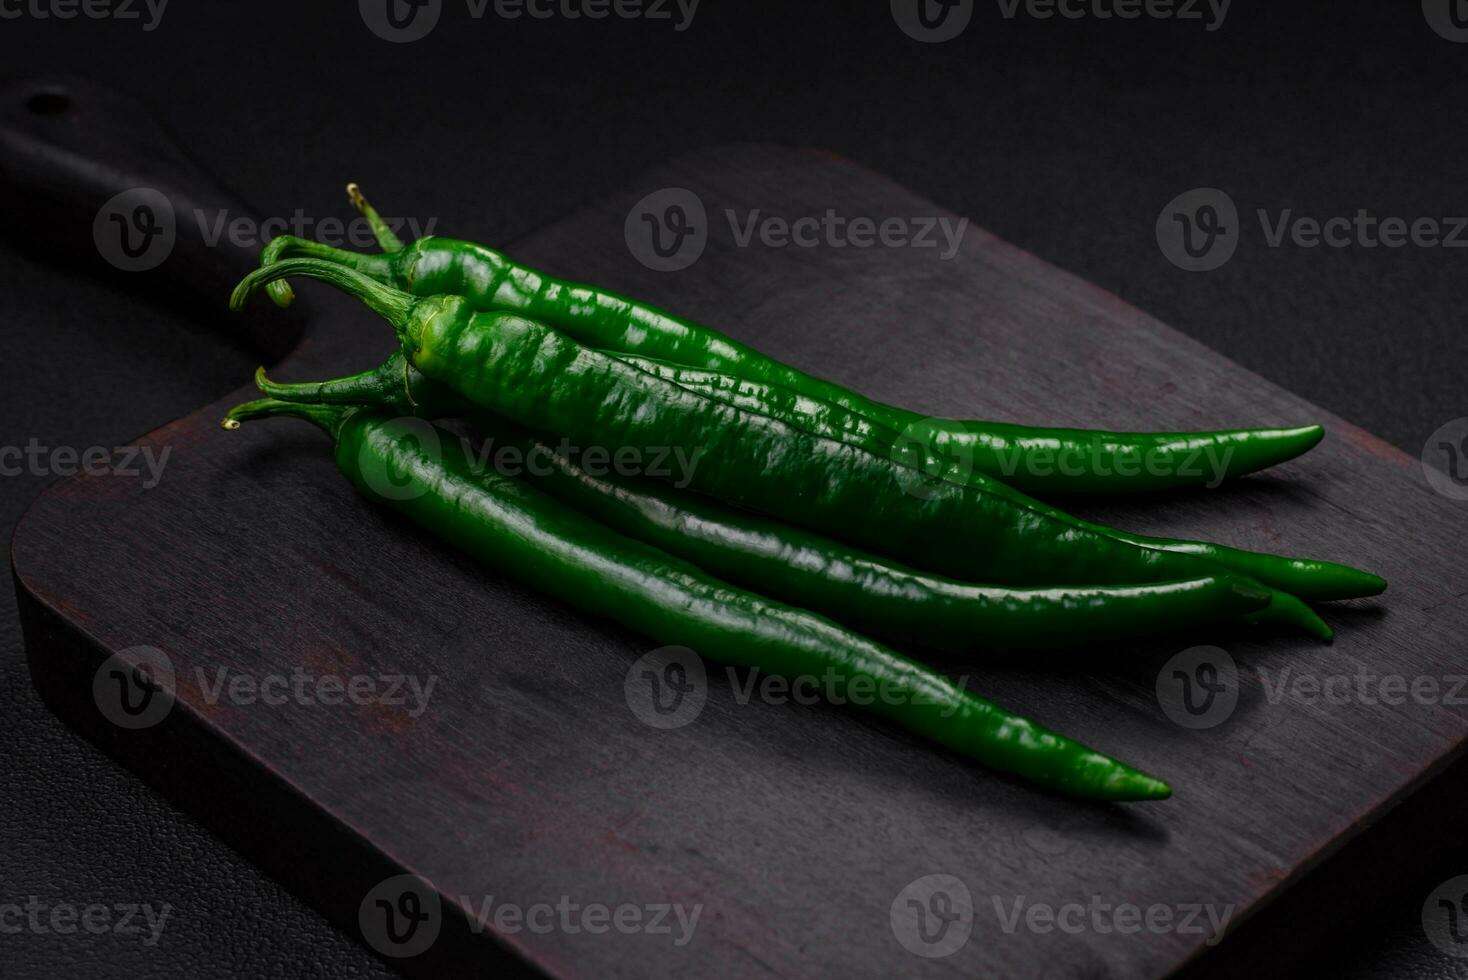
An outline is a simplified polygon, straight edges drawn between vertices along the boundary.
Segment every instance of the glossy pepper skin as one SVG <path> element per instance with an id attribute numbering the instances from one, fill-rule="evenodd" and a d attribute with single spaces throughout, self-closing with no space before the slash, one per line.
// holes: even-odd
<path id="1" fill-rule="evenodd" d="M 477 467 L 451 433 L 442 430 L 438 451 L 425 449 L 419 428 L 369 409 L 311 406 L 267 400 L 236 407 L 227 417 L 225 427 L 236 427 L 242 419 L 289 414 L 310 420 L 332 435 L 338 467 L 363 494 L 395 509 L 435 535 L 498 570 L 592 614 L 607 617 L 662 644 L 685 645 L 713 659 L 786 677 L 833 677 L 832 695 L 865 705 L 902 726 L 992 768 L 1073 796 L 1102 800 L 1129 801 L 1167 798 L 1168 785 L 973 695 L 938 674 L 877 643 L 814 614 L 730 586 L 687 563 L 613 531 L 520 482 Z M 386 497 L 377 489 L 383 473 L 404 480 Z M 858 693 L 861 684 L 883 693 L 870 699 Z"/>
<path id="2" fill-rule="evenodd" d="M 383 239 L 386 254 L 372 255 L 336 249 L 305 239 L 281 236 L 265 248 L 261 263 L 268 265 L 295 255 L 329 259 L 416 296 L 461 295 L 479 310 L 513 311 L 544 322 L 592 347 L 669 361 L 795 390 L 848 410 L 896 431 L 922 425 L 937 452 L 969 460 L 975 468 L 1027 492 L 1039 494 L 1153 492 L 1245 475 L 1294 458 L 1317 445 L 1324 435 L 1321 426 L 1200 432 L 1134 433 L 1068 428 L 1041 428 L 994 422 L 931 418 L 879 402 L 775 360 L 716 331 L 606 291 L 561 281 L 514 262 L 500 252 L 471 242 L 437 237 L 424 237 L 404 246 L 392 238 Z M 287 284 L 274 283 L 270 293 L 282 306 L 291 299 Z M 1065 473 L 1054 465 L 1057 459 L 1085 462 Z M 1198 464 L 1204 457 L 1219 461 L 1219 471 Z M 353 203 L 374 217 L 357 193 Z"/>
<path id="3" fill-rule="evenodd" d="M 778 417 L 808 431 L 902 460 L 931 478 L 968 482 L 977 471 L 961 460 L 946 458 L 932 449 L 936 442 L 927 431 L 894 432 L 850 411 L 798 392 L 653 359 L 623 356 L 626 361 L 657 376 L 741 408 Z M 1337 563 L 1259 553 L 1206 542 L 1144 536 L 1082 520 L 1003 484 L 989 482 L 1018 502 L 1062 520 L 1139 546 L 1205 558 L 1309 602 L 1368 597 L 1383 592 L 1387 583 L 1378 576 Z"/>
<path id="4" fill-rule="evenodd" d="M 1015 589 L 965 583 L 912 569 L 821 536 L 721 504 L 709 497 L 681 492 L 652 479 L 588 471 L 562 449 L 509 422 L 470 410 L 471 419 L 486 440 L 480 456 L 510 476 L 520 478 L 611 528 L 688 561 L 718 577 L 871 633 L 943 650 L 1044 650 L 1111 642 L 1155 633 L 1181 631 L 1233 621 L 1269 606 L 1271 594 L 1235 576 L 1223 575 L 1137 586 L 1085 586 Z M 411 401 L 402 383 L 352 389 L 355 403 L 370 405 L 393 416 L 414 415 L 430 418 L 459 413 L 454 402 L 436 396 L 419 375 Z M 275 398 L 322 405 L 320 385 L 282 385 L 270 381 L 257 373 L 260 389 Z"/>
<path id="5" fill-rule="evenodd" d="M 781 549 L 762 532 L 770 527 L 788 539 L 805 534 L 797 528 L 717 505 L 708 497 L 662 489 L 655 481 L 636 481 L 645 494 L 657 494 L 669 538 L 693 534 L 699 541 L 669 540 L 639 516 L 612 505 L 606 519 L 621 518 L 620 529 L 735 580 L 749 574 L 757 588 L 765 582 L 785 582 L 792 594 L 776 593 L 783 599 L 824 610 L 839 619 L 848 619 L 824 605 L 820 595 L 830 586 L 819 581 L 801 582 L 803 569 L 787 569 L 785 564 L 823 566 L 826 559 L 815 559 L 803 549 Z M 376 368 L 339 379 L 286 385 L 269 379 L 263 369 L 255 371 L 255 382 L 262 392 L 282 401 L 334 405 L 373 405 L 397 414 L 429 419 L 483 415 L 482 409 L 435 380 L 426 379 L 399 350 Z M 1268 605 L 1241 617 L 1250 624 L 1290 624 L 1328 642 L 1333 635 L 1329 626 L 1299 599 L 1248 577 L 1238 577 L 1245 590 L 1259 590 L 1269 598 Z M 740 557 L 702 551 L 717 540 L 734 550 L 744 549 Z M 1090 587 L 1097 593 L 1122 593 L 1135 587 Z M 883 557 L 868 556 L 903 574 L 908 570 Z M 1189 616 L 1157 611 L 1161 619 L 1183 621 Z M 805 536 L 845 550 L 847 546 L 817 535 Z M 721 524 L 715 525 L 714 513 L 723 513 Z M 704 542 L 695 531 L 703 531 L 710 539 Z M 766 546 L 778 553 L 778 558 L 765 553 Z M 496 430 L 509 424 L 495 419 Z M 806 588 L 806 593 L 794 594 L 795 587 Z M 583 509 L 599 512 L 590 502 Z M 1044 647 L 1045 641 L 1036 636 L 1035 643 Z M 841 562 L 831 568 L 847 568 Z M 744 569 L 751 558 L 757 562 Z"/>
<path id="6" fill-rule="evenodd" d="M 283 384 L 269 379 L 263 369 L 255 371 L 255 383 L 263 393 L 284 401 L 338 405 L 376 405 L 402 415 L 413 415 L 428 419 L 472 416 L 481 410 L 449 387 L 427 378 L 399 350 L 376 368 L 352 376 L 313 383 Z M 1244 577 L 1245 587 L 1257 588 L 1270 595 L 1270 604 L 1242 618 L 1252 624 L 1290 624 L 1328 642 L 1334 635 L 1329 626 L 1297 597 L 1252 578 Z M 1155 542 L 1174 544 L 1198 544 L 1199 549 L 1214 549 L 1225 554 L 1219 564 L 1225 568 L 1228 553 L 1281 563 L 1301 563 L 1307 572 L 1326 563 L 1241 552 L 1206 543 L 1143 537 L 1089 524 L 1101 533 L 1148 546 Z M 745 408 L 763 408 L 766 414 L 778 414 L 773 403 L 751 402 Z M 730 521 L 750 521 L 750 515 L 741 511 L 730 511 Z M 737 381 L 744 394 L 758 387 L 750 381 Z M 799 533 L 796 529 L 780 524 L 783 533 Z M 674 494 L 680 499 L 701 500 L 689 494 Z M 1077 521 L 1071 516 L 1055 511 L 1062 520 Z M 687 381 L 687 370 L 678 367 L 678 374 Z M 833 438 L 845 440 L 855 434 L 845 433 Z M 766 574 L 778 575 L 779 569 L 766 569 Z M 1353 569 L 1344 569 L 1354 575 L 1366 575 Z M 806 605 L 811 601 L 787 597 Z M 872 423 L 863 423 L 862 428 L 872 430 Z M 1198 557 L 1211 557 L 1206 550 Z"/>
<path id="7" fill-rule="evenodd" d="M 916 470 L 862 448 L 808 433 L 777 419 L 733 407 L 652 375 L 618 358 L 587 348 L 535 321 L 514 314 L 477 312 L 456 295 L 416 299 L 341 267 L 311 259 L 293 259 L 253 272 L 237 288 L 231 302 L 237 309 L 253 289 L 292 275 L 320 278 L 354 293 L 393 325 L 413 366 L 474 404 L 527 427 L 555 432 L 583 446 L 677 448 L 700 455 L 690 472 L 690 488 L 955 578 L 1006 585 L 1137 584 L 1193 578 L 1218 572 L 1217 566 L 1192 556 L 1139 547 L 1063 521 L 1019 503 L 977 473 L 968 485 L 936 479 L 914 494 Z"/>
<path id="8" fill-rule="evenodd" d="M 377 367 L 353 376 L 313 383 L 284 384 L 268 379 L 263 367 L 255 371 L 255 382 L 262 392 L 282 401 L 336 405 L 375 405 L 399 415 L 416 415 L 420 418 L 472 417 L 483 412 L 448 387 L 426 378 L 398 351 Z M 1258 588 L 1270 597 L 1270 604 L 1242 618 L 1252 624 L 1290 624 L 1328 642 L 1333 635 L 1329 625 L 1296 597 L 1251 578 L 1241 578 L 1245 588 Z M 747 537 L 751 525 L 763 525 L 759 518 L 742 511 L 711 505 L 727 513 L 725 526 L 732 529 L 725 542 L 732 547 L 761 537 Z M 673 532 L 687 534 L 691 527 L 706 527 L 708 514 L 699 519 L 682 514 L 666 516 Z M 661 499 L 708 503 L 709 498 L 668 490 Z M 700 558 L 663 539 L 651 542 L 698 563 Z M 774 581 L 785 581 L 785 568 L 762 568 L 758 573 Z M 1146 538 L 1098 527 L 1116 537 L 1148 543 L 1159 538 Z M 805 596 L 780 596 L 805 606 L 818 606 L 819 601 Z M 762 522 L 777 527 L 781 534 L 803 534 L 798 530 L 776 522 Z M 781 555 L 791 562 L 804 559 L 803 553 L 786 550 Z M 644 479 L 644 492 L 657 493 L 657 485 Z M 756 387 L 749 381 L 737 381 L 741 390 Z M 774 411 L 768 403 L 756 403 L 769 414 Z M 637 529 L 628 525 L 621 529 L 637 536 Z M 496 427 L 505 427 L 505 420 L 495 420 Z M 717 555 L 709 557 L 712 563 L 723 559 Z M 720 572 L 727 577 L 735 577 L 735 572 Z"/>
<path id="9" fill-rule="evenodd" d="M 915 570 L 812 533 L 720 504 L 711 497 L 684 493 L 651 479 L 619 478 L 592 473 L 552 446 L 505 422 L 480 415 L 473 418 L 476 428 L 502 447 L 512 446 L 526 465 L 527 481 L 606 525 L 693 563 L 715 576 L 824 615 L 863 631 L 951 651 L 982 649 L 1041 650 L 1090 645 L 1223 623 L 1268 606 L 1271 594 L 1228 574 L 1146 585 L 1004 588 L 966 583 Z"/>

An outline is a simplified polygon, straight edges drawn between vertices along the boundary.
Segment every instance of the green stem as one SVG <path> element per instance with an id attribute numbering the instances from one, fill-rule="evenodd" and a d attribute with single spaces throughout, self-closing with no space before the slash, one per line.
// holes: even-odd
<path id="1" fill-rule="evenodd" d="M 392 277 L 390 262 L 385 255 L 369 255 L 329 246 L 310 239 L 289 235 L 282 235 L 274 238 L 261 250 L 261 267 L 270 267 L 292 257 L 306 257 L 324 259 L 349 268 L 382 282 L 389 282 Z M 278 281 L 267 285 L 267 291 L 277 306 L 288 307 L 295 297 L 289 283 Z"/>
<path id="2" fill-rule="evenodd" d="M 243 421 L 282 416 L 294 417 L 312 422 L 334 438 L 342 422 L 354 409 L 350 406 L 342 406 L 296 403 L 267 398 L 243 403 L 229 410 L 222 421 L 221 426 L 228 430 L 238 429 Z"/>
<path id="3" fill-rule="evenodd" d="M 390 362 L 357 374 L 327 381 L 311 383 L 282 383 L 273 381 L 268 378 L 263 367 L 257 369 L 255 379 L 257 388 L 270 399 L 298 403 L 340 405 L 384 404 L 402 395 L 404 388 L 403 373 L 400 366 L 396 367 Z"/>
<path id="4" fill-rule="evenodd" d="M 253 271 L 242 280 L 231 295 L 230 308 L 238 311 L 251 293 L 262 286 L 293 276 L 300 276 L 326 282 L 356 297 L 384 318 L 400 333 L 406 327 L 415 302 L 412 296 L 376 281 L 360 273 L 332 262 L 316 258 L 298 258 L 285 260 Z"/>
<path id="5" fill-rule="evenodd" d="M 375 210 L 362 193 L 359 185 L 354 182 L 347 185 L 346 190 L 351 203 L 367 220 L 383 252 L 390 253 L 400 251 L 405 245 Z"/>

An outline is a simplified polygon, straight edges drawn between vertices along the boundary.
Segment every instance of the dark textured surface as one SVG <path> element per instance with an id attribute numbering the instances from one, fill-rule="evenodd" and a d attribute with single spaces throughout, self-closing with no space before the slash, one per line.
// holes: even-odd
<path id="1" fill-rule="evenodd" d="M 1222 359 L 1108 295 L 972 227 L 951 263 L 917 250 L 742 249 L 716 231 L 698 264 L 675 277 L 643 269 L 619 243 L 628 209 L 650 189 L 685 186 L 714 214 L 769 212 L 951 217 L 889 181 L 825 154 L 734 145 L 685 156 L 636 178 L 625 191 L 517 243 L 514 253 L 551 272 L 575 267 L 592 279 L 720 326 L 777 356 L 919 410 L 1097 424 L 1109 428 L 1204 428 L 1320 417 L 1332 434 L 1320 451 L 1229 490 L 1085 509 L 1150 532 L 1179 532 L 1372 566 L 1393 582 L 1392 602 L 1340 605 L 1328 613 L 1342 633 L 1333 648 L 1296 635 L 1218 635 L 1246 670 L 1237 716 L 1217 731 L 1175 730 L 1155 704 L 1152 683 L 1174 647 L 1140 645 L 1096 672 L 951 664 L 988 696 L 1176 781 L 1178 798 L 1157 807 L 1100 807 L 1059 800 L 976 770 L 881 728 L 800 705 L 740 707 L 732 683 L 716 670 L 698 722 L 671 732 L 652 732 L 627 711 L 623 685 L 631 661 L 664 640 L 634 637 L 569 613 L 447 553 L 346 491 L 314 434 L 298 426 L 251 426 L 231 437 L 217 430 L 218 404 L 154 434 L 149 443 L 175 451 L 166 479 L 151 491 L 113 479 L 70 481 L 38 500 L 15 536 L 14 567 L 34 618 L 34 669 L 63 710 L 70 699 L 87 715 L 98 654 L 67 641 L 73 631 L 112 651 L 147 643 L 172 658 L 185 744 L 215 735 L 253 763 L 229 776 L 296 836 L 303 815 L 269 792 L 271 779 L 292 788 L 389 858 L 392 870 L 426 875 L 445 896 L 491 896 L 525 905 L 561 894 L 580 901 L 699 904 L 706 918 L 686 946 L 647 936 L 605 938 L 569 932 L 508 937 L 527 959 L 564 976 L 841 972 L 882 977 L 902 972 L 1162 976 L 1204 949 L 1205 934 L 1005 934 L 992 903 L 1063 903 L 1083 894 L 1139 904 L 1207 903 L 1241 920 L 1455 753 L 1468 727 L 1459 708 L 1268 701 L 1256 669 L 1322 675 L 1356 664 L 1406 676 L 1452 674 L 1468 584 L 1431 541 L 1468 535 L 1468 517 L 1424 486 L 1412 459 Z M 420 719 L 380 706 L 360 710 L 213 702 L 206 687 L 215 672 L 288 676 L 299 670 L 434 678 L 438 692 Z M 907 883 L 934 872 L 957 876 L 975 892 L 975 940 L 947 959 L 915 962 L 886 929 L 890 904 Z M 363 317 L 326 315 L 280 373 L 314 378 L 369 361 L 382 344 Z M 345 896 L 322 893 L 320 875 L 292 881 L 347 923 L 371 881 L 345 883 L 357 859 L 338 862 Z M 164 743 L 136 763 L 166 786 Z M 342 297 L 320 297 L 330 315 L 347 306 Z M 1007 350 L 1000 370 L 986 352 Z"/>
<path id="2" fill-rule="evenodd" d="M 340 214 L 337 188 L 344 175 L 365 181 L 386 208 L 444 217 L 445 226 L 502 241 L 524 232 L 682 148 L 743 137 L 829 146 L 885 172 L 987 228 L 1105 287 L 1291 389 L 1414 452 L 1433 428 L 1460 413 L 1457 381 L 1465 361 L 1455 252 L 1241 251 L 1225 269 L 1203 277 L 1183 275 L 1160 257 L 1150 231 L 1160 206 L 1180 190 L 1210 183 L 1230 190 L 1240 205 L 1351 214 L 1359 206 L 1405 215 L 1462 213 L 1461 128 L 1452 124 L 1465 52 L 1428 31 L 1414 5 L 1334 4 L 1329 13 L 1240 6 L 1217 35 L 1182 25 L 1011 23 L 981 12 L 964 40 L 923 48 L 896 34 L 885 11 L 809 6 L 765 19 L 713 7 L 683 36 L 633 25 L 500 24 L 440 33 L 416 47 L 386 48 L 364 32 L 350 9 L 215 5 L 173 9 L 153 34 L 115 23 L 4 21 L 0 44 L 10 69 L 83 69 L 147 96 L 193 148 L 252 200 L 287 213 Z M 0 951 L 12 976 L 218 973 L 371 975 L 373 960 L 53 721 L 28 687 L 14 626 L 6 624 L 5 894 L 73 901 L 168 901 L 178 908 L 161 949 L 80 937 L 4 936 Z M 114 445 L 234 387 L 253 361 L 120 293 L 7 254 L 1 271 L 9 315 L 4 373 L 6 444 Z M 1468 856 L 1452 836 L 1423 837 L 1414 855 L 1439 870 L 1343 882 L 1356 897 L 1393 896 L 1378 928 L 1343 929 L 1318 946 L 1346 972 L 1455 975 L 1413 921 L 1434 884 L 1468 868 Z M 12 521 L 45 477 L 4 480 L 5 516 Z"/>

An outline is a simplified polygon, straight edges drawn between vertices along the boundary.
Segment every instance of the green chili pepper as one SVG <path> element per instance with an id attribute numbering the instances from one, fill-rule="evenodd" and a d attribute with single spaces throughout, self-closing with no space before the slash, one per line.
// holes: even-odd
<path id="1" fill-rule="evenodd" d="M 619 485 L 613 500 L 597 504 L 585 496 L 595 480 L 578 481 L 568 478 L 552 481 L 548 489 L 589 513 L 597 514 L 623 531 L 687 559 L 725 577 L 759 587 L 768 583 L 784 583 L 785 592 L 773 584 L 763 589 L 778 597 L 863 626 L 862 611 L 842 615 L 836 595 L 849 587 L 843 579 L 849 562 L 864 567 L 855 584 L 865 586 L 879 563 L 892 571 L 881 579 L 899 584 L 914 571 L 875 555 L 852 560 L 859 552 L 820 536 L 714 503 L 711 498 L 665 490 L 650 480 L 635 481 L 636 490 Z M 274 399 L 313 404 L 366 405 L 426 419 L 465 416 L 481 419 L 489 417 L 445 386 L 424 377 L 399 350 L 379 367 L 354 376 L 324 382 L 288 384 L 270 381 L 262 367 L 256 371 L 256 386 Z M 1334 636 L 1328 625 L 1294 596 L 1238 576 L 1246 591 L 1258 591 L 1270 599 L 1265 608 L 1244 615 L 1243 621 L 1256 624 L 1283 623 L 1299 627 L 1328 642 Z M 1001 590 L 929 576 L 936 584 L 925 588 L 949 596 L 964 588 L 1016 593 L 1024 590 Z M 879 603 L 867 612 L 878 613 L 886 597 L 850 596 Z M 1190 620 L 1176 611 L 1163 618 L 1180 624 Z M 821 582 L 821 568 L 829 568 L 838 581 Z M 488 423 L 497 432 L 510 425 L 501 418 Z M 796 539 L 817 545 L 812 549 L 794 547 Z M 1038 628 L 1035 644 L 1048 645 L 1040 636 L 1046 629 Z M 1109 590 L 1092 586 L 1097 594 Z M 708 550 L 723 545 L 723 551 Z"/>
<path id="2" fill-rule="evenodd" d="M 888 445 L 922 443 L 931 461 L 923 470 L 967 479 L 969 473 L 997 477 L 1005 487 L 1038 492 L 1079 491 L 1111 492 L 1192 485 L 1255 471 L 1298 454 L 1315 445 L 1324 434 L 1318 426 L 1292 430 L 1238 430 L 1211 433 L 1119 434 L 1088 430 L 1044 430 L 993 423 L 956 423 L 891 408 L 886 417 L 904 425 L 901 434 L 864 414 L 859 395 L 826 402 L 818 395 L 845 391 L 824 383 L 793 388 L 733 374 L 695 368 L 615 350 L 607 352 L 640 366 L 663 365 L 663 371 L 680 371 L 684 386 L 744 405 L 767 399 L 772 391 L 784 391 L 794 407 L 785 418 L 807 415 L 842 425 L 840 439 L 890 437 Z M 323 256 L 383 282 L 404 282 L 419 294 L 460 293 L 482 307 L 507 306 L 566 320 L 564 313 L 532 303 L 516 304 L 488 286 L 500 274 L 518 283 L 526 271 L 479 245 L 428 238 L 388 255 L 371 256 L 339 250 L 302 239 L 277 238 L 264 250 L 264 268 L 293 253 Z M 1069 522 L 1145 547 L 1208 558 L 1310 602 L 1378 595 L 1387 585 L 1380 577 L 1334 563 L 1261 554 L 1211 543 L 1131 534 L 1064 515 Z M 472 275 L 457 265 L 417 259 L 419 244 L 443 242 L 451 255 L 496 255 L 501 265 L 473 266 Z M 661 320 L 638 322 L 628 335 L 639 342 L 622 346 L 657 348 L 650 338 L 682 338 L 699 329 L 688 323 L 673 329 Z M 1035 474 L 1040 460 L 1089 459 L 1081 472 Z M 1330 636 L 1328 627 L 1312 614 L 1297 608 L 1291 617 L 1322 637 Z M 394 272 L 405 257 L 434 272 L 426 279 Z M 575 291 L 577 310 L 595 309 L 597 300 L 583 287 L 563 287 Z M 1297 449 L 1264 463 L 1269 454 L 1297 439 Z M 1211 480 L 1195 462 L 1211 458 L 1217 467 Z M 1029 505 L 1058 516 L 1064 513 L 1022 494 Z M 974 440 L 954 438 L 953 425 L 968 426 Z M 796 371 L 784 379 L 803 385 Z M 700 377 L 720 380 L 702 384 L 688 379 Z M 586 323 L 570 322 L 570 328 L 586 330 Z M 1126 485 L 1129 480 L 1151 481 L 1146 485 Z M 268 284 L 271 289 L 287 285 L 278 281 Z M 732 363 L 723 355 L 714 363 Z M 752 358 L 764 358 L 742 347 Z"/>
<path id="3" fill-rule="evenodd" d="M 1269 606 L 1271 593 L 1224 574 L 1174 582 L 1128 586 L 1068 586 L 1022 589 L 975 585 L 917 571 L 812 533 L 717 503 L 713 498 L 680 492 L 651 479 L 618 479 L 590 472 L 563 452 L 508 423 L 475 415 L 476 428 L 519 457 L 531 483 L 606 525 L 694 563 L 714 575 L 869 632 L 953 651 L 983 648 L 1038 650 L 1088 645 L 1220 623 Z"/>
<path id="4" fill-rule="evenodd" d="M 623 360 L 667 380 L 744 409 L 771 415 L 811 432 L 897 458 L 933 477 L 968 483 L 976 471 L 964 460 L 946 458 L 933 451 L 928 431 L 914 428 L 902 433 L 894 432 L 850 411 L 797 392 L 653 359 L 621 355 Z M 1206 558 L 1267 585 L 1310 601 L 1358 598 L 1379 594 L 1387 585 L 1381 577 L 1336 563 L 1259 553 L 1206 542 L 1144 536 L 1082 520 L 998 482 L 997 488 L 1021 503 L 1072 524 L 1140 546 Z"/>
<path id="5" fill-rule="evenodd" d="M 231 302 L 237 308 L 254 288 L 295 274 L 321 279 L 354 293 L 393 325 L 413 366 L 468 401 L 531 428 L 553 431 L 586 445 L 681 447 L 703 453 L 689 480 L 691 488 L 959 579 L 1000 584 L 1144 584 L 1216 574 L 1218 566 L 1192 556 L 1139 547 L 1066 522 L 1017 501 L 977 473 L 967 485 L 939 479 L 913 494 L 915 469 L 858 447 L 809 433 L 769 416 L 744 411 L 656 377 L 620 359 L 584 347 L 537 322 L 513 314 L 477 313 L 457 296 L 416 299 L 334 264 L 297 258 L 255 271 L 239 285 Z"/>
<path id="6" fill-rule="evenodd" d="M 964 583 L 912 569 L 819 535 L 723 505 L 706 496 L 684 493 L 651 479 L 591 471 L 573 461 L 568 447 L 554 447 L 521 427 L 470 408 L 474 423 L 487 440 L 480 454 L 505 475 L 519 477 L 612 528 L 693 563 L 716 576 L 864 630 L 954 652 L 976 649 L 1041 650 L 1099 643 L 1226 622 L 1266 609 L 1272 594 L 1239 577 L 1224 575 L 1137 586 L 1100 586 L 1015 589 Z M 270 381 L 260 369 L 256 384 L 274 399 L 319 404 L 325 395 L 395 414 L 433 418 L 460 414 L 452 398 L 413 370 L 412 399 L 400 379 L 386 385 L 282 384 Z"/>
<path id="7" fill-rule="evenodd" d="M 470 242 L 428 236 L 403 247 L 353 185 L 349 185 L 352 201 L 371 221 L 386 255 L 369 255 L 332 248 L 307 239 L 281 235 L 262 250 L 263 266 L 294 255 L 328 259 L 415 295 L 458 294 L 481 310 L 517 311 L 567 333 L 588 346 L 656 358 L 788 388 L 847 409 L 898 432 L 919 424 L 929 431 L 935 452 L 967 458 L 975 468 L 1021 489 L 1040 494 L 1151 491 L 1198 485 L 1261 470 L 1292 458 L 1314 447 L 1324 435 L 1319 425 L 1277 429 L 1249 429 L 1186 433 L 1125 433 L 1067 428 L 1037 428 L 996 422 L 935 419 L 875 401 L 773 359 L 714 330 L 596 288 L 563 282 L 512 261 L 501 253 Z M 281 306 L 291 301 L 287 283 L 273 282 L 270 293 Z M 1057 460 L 1081 461 L 1067 472 L 1054 465 Z M 1213 474 L 1196 462 L 1206 457 L 1217 463 Z"/>
<path id="8" fill-rule="evenodd" d="M 731 587 L 691 565 L 613 531 L 524 484 L 495 473 L 479 471 L 453 435 L 443 430 L 435 448 L 425 447 L 420 428 L 370 410 L 308 405 L 267 400 L 236 407 L 225 419 L 226 428 L 255 416 L 292 415 L 311 421 L 332 435 L 338 467 L 366 496 L 389 505 L 445 541 L 544 592 L 664 643 L 685 645 L 713 659 L 788 677 L 831 678 L 833 698 L 861 703 L 906 728 L 995 769 L 1080 798 L 1123 801 L 1163 799 L 1172 793 L 1167 784 L 980 699 L 938 674 L 820 616 Z M 383 473 L 406 482 L 385 495 L 380 483 Z"/>
<path id="9" fill-rule="evenodd" d="M 1375 575 L 1331 562 L 1268 555 L 1205 542 L 1147 537 L 1084 521 L 981 476 L 922 452 L 920 443 L 905 441 L 868 421 L 805 396 L 711 372 L 698 371 L 648 359 L 621 356 L 630 364 L 748 411 L 762 412 L 818 435 L 857 445 L 919 467 L 923 473 L 941 473 L 944 478 L 1008 494 L 1014 500 L 1061 520 L 1134 545 L 1204 558 L 1245 576 L 1274 592 L 1274 601 L 1266 611 L 1249 617 L 1252 622 L 1289 622 L 1328 642 L 1334 635 L 1328 626 L 1290 591 L 1293 586 L 1317 601 L 1378 594 L 1386 584 Z M 424 377 L 397 352 L 383 365 L 357 375 L 313 384 L 279 384 L 257 374 L 260 390 L 276 398 L 344 404 L 363 403 L 397 406 L 399 410 L 429 418 L 457 416 L 472 412 L 472 407 L 450 389 Z"/>

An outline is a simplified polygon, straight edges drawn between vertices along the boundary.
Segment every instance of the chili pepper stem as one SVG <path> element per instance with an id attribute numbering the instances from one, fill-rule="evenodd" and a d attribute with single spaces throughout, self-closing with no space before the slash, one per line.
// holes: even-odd
<path id="1" fill-rule="evenodd" d="M 289 402 L 269 398 L 246 402 L 229 409 L 221 423 L 221 427 L 227 430 L 237 430 L 242 422 L 255 419 L 282 416 L 294 417 L 309 421 L 334 437 L 344 419 L 355 409 L 351 406 L 326 405 Z"/>
<path id="2" fill-rule="evenodd" d="M 346 185 L 346 191 L 350 202 L 367 220 L 379 245 L 384 253 L 393 253 L 402 249 L 404 244 L 367 200 L 363 194 L 358 184 L 351 182 Z"/>
<path id="3" fill-rule="evenodd" d="M 348 405 L 382 404 L 395 395 L 402 384 L 402 372 L 390 362 L 354 375 L 328 381 L 309 383 L 283 383 L 272 381 L 267 375 L 264 367 L 257 368 L 255 375 L 256 387 L 269 398 L 289 402 L 311 404 Z"/>
<path id="4" fill-rule="evenodd" d="M 239 311 L 250 294 L 261 287 L 296 275 L 326 282 L 357 298 L 391 324 L 400 334 L 406 329 L 416 301 L 408 294 L 383 284 L 350 268 L 317 258 L 292 258 L 255 270 L 238 284 L 230 298 L 230 308 Z"/>
<path id="5" fill-rule="evenodd" d="M 393 275 L 387 256 L 360 253 L 333 247 L 305 238 L 289 235 L 274 237 L 261 251 L 261 268 L 273 266 L 289 258 L 305 257 L 322 259 L 342 265 L 382 282 L 390 281 Z M 267 285 L 267 291 L 277 306 L 286 307 L 293 303 L 294 293 L 288 283 L 278 280 Z"/>

